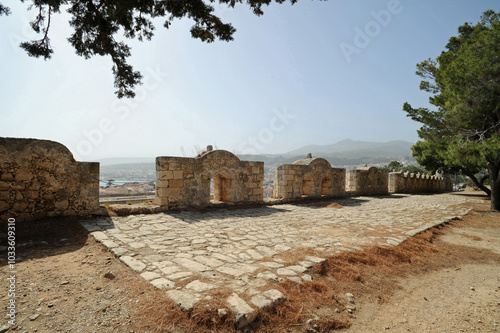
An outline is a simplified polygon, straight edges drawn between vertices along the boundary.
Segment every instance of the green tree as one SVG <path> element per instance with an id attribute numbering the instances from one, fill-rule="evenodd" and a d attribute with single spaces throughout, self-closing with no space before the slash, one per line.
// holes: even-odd
<path id="1" fill-rule="evenodd" d="M 401 172 L 399 171 L 414 173 L 419 173 L 423 174 L 428 173 L 423 168 L 413 165 L 404 166 L 403 164 L 398 161 L 391 161 L 389 164 L 383 167 L 379 168 L 379 171 L 384 172 Z"/>
<path id="2" fill-rule="evenodd" d="M 90 0 L 34 0 L 30 1 L 20 0 L 30 8 L 36 9 L 38 13 L 30 25 L 33 30 L 41 35 L 40 39 L 21 43 L 21 47 L 31 56 L 49 59 L 53 51 L 50 42 L 49 33 L 52 15 L 60 13 L 63 8 L 72 16 L 69 23 L 74 30 L 71 36 L 68 40 L 75 49 L 77 54 L 87 59 L 95 55 L 110 56 L 113 62 L 112 72 L 115 78 L 114 86 L 118 97 L 135 97 L 134 87 L 141 82 L 142 75 L 127 63 L 127 59 L 131 54 L 129 46 L 123 42 L 116 39 L 117 34 L 123 32 L 124 37 L 131 39 L 150 40 L 155 29 L 152 20 L 159 17 L 166 19 L 163 25 L 167 29 L 174 20 L 186 17 L 192 19 L 194 23 L 190 30 L 192 37 L 209 43 L 217 39 L 224 41 L 231 41 L 236 30 L 230 23 L 223 23 L 220 18 L 214 15 L 214 7 L 209 4 L 216 1 L 210 0 L 208 4 L 203 0 L 175 0 L 171 1 L 153 0 L 108 0 L 104 1 Z M 273 0 L 245 0 L 255 15 L 263 15 L 262 6 L 270 4 Z M 217 0 L 222 5 L 234 8 L 236 3 L 243 3 L 243 0 Z M 10 15 L 10 9 L 0 3 L 0 15 Z M 278 3 L 282 3 L 287 0 L 274 0 Z M 298 0 L 289 0 L 293 4 Z"/>
<path id="3" fill-rule="evenodd" d="M 383 167 L 377 169 L 380 171 L 383 172 L 392 172 L 401 171 L 403 167 L 403 163 L 402 165 L 399 161 L 392 161 L 387 165 Z"/>
<path id="4" fill-rule="evenodd" d="M 114 181 L 116 181 L 112 179 L 108 179 L 106 184 L 105 188 L 109 188 L 114 185 Z"/>
<path id="5" fill-rule="evenodd" d="M 488 174 L 483 163 L 475 164 L 470 164 L 467 159 L 457 159 L 453 158 L 452 154 L 448 154 L 446 150 L 447 146 L 443 139 L 438 143 L 436 138 L 435 141 L 419 141 L 412 147 L 413 155 L 416 159 L 418 164 L 424 167 L 429 173 L 433 174 L 438 172 L 444 174 L 463 175 L 469 177 L 476 187 L 484 191 L 487 195 L 491 195 L 491 190 L 484 185 L 488 178 Z"/>
<path id="6" fill-rule="evenodd" d="M 427 108 L 413 108 L 406 102 L 402 108 L 412 119 L 423 124 L 418 133 L 422 140 L 413 148 L 421 163 L 424 159 L 430 164 L 434 163 L 448 170 L 456 169 L 474 171 L 487 169 L 491 187 L 491 209 L 500 210 L 500 180 L 499 176 L 500 166 L 500 14 L 488 9 L 481 17 L 481 20 L 475 25 L 466 23 L 458 28 L 458 36 L 451 37 L 444 51 L 435 60 L 431 59 L 426 60 L 417 65 L 417 74 L 424 79 L 420 85 L 420 89 L 430 93 L 429 103 L 438 108 L 432 111 Z"/>

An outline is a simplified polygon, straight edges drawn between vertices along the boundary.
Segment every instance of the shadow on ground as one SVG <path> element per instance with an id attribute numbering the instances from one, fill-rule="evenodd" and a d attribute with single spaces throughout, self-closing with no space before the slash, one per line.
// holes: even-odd
<path id="1" fill-rule="evenodd" d="M 79 224 L 79 218 L 73 217 L 54 217 L 30 221 L 17 222 L 15 232 L 15 245 L 16 263 L 22 262 L 26 260 L 38 259 L 75 251 L 86 245 L 88 234 Z M 1 228 L 0 246 L 7 247 L 7 224 L 2 224 Z M 0 266 L 7 265 L 7 256 L 0 256 Z M 6 253 L 6 250 L 1 252 Z"/>
<path id="2" fill-rule="evenodd" d="M 280 208 L 273 206 L 254 206 L 256 207 L 226 208 L 209 208 L 201 210 L 190 210 L 158 213 L 158 216 L 165 215 L 170 216 L 189 223 L 195 223 L 201 221 L 213 220 L 214 219 L 221 220 L 225 219 L 246 217 L 251 218 L 256 218 L 289 212 L 291 210 L 284 208 Z"/>

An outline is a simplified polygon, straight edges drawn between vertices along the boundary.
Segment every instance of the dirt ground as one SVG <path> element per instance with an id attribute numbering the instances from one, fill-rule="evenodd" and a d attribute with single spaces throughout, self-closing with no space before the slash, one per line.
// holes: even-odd
<path id="1" fill-rule="evenodd" d="M 477 208 L 462 222 L 455 222 L 449 227 L 445 228 L 444 232 L 435 243 L 439 248 L 447 251 L 439 260 L 449 260 L 448 264 L 444 262 L 422 266 L 423 272 L 397 278 L 398 287 L 384 303 L 364 301 L 349 331 L 358 332 L 500 332 L 500 220 L 498 214 L 486 213 Z"/>
<path id="2" fill-rule="evenodd" d="M 247 332 L 500 332 L 500 213 L 489 211 L 489 201 L 482 204 L 475 204 L 471 213 L 465 217 L 424 233 L 394 248 L 372 248 L 356 253 L 346 253 L 329 259 L 323 264 L 315 266 L 310 273 L 315 281 L 302 284 L 288 282 L 274 285 L 289 299 L 270 313 L 263 313 Z M 201 304 L 190 313 L 183 313 L 168 299 L 163 291 L 156 289 L 123 264 L 102 246 L 94 241 L 78 224 L 77 219 L 53 219 L 16 225 L 16 271 L 15 326 L 8 324 L 9 284 L 9 270 L 6 251 L 2 251 L 0 280 L 1 312 L 0 332 L 229 332 L 234 331 L 232 316 L 220 316 L 218 310 L 225 307 L 224 300 L 229 291 L 217 291 L 209 303 Z M 2 235 L 2 246 L 6 237 Z"/>

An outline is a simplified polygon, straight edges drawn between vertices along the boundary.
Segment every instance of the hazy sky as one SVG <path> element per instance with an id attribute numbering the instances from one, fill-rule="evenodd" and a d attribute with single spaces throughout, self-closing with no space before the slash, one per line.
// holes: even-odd
<path id="1" fill-rule="evenodd" d="M 466 22 L 476 23 L 486 9 L 500 10 L 499 0 L 397 0 L 319 1 L 301 0 L 295 5 L 286 4 L 264 7 L 264 16 L 256 17 L 245 4 L 229 9 L 215 5 L 224 22 L 232 22 L 237 31 L 232 42 L 203 43 L 190 37 L 191 20 L 176 20 L 169 30 L 163 29 L 161 20 L 156 22 L 156 34 L 150 42 L 127 41 L 133 48 L 130 63 L 144 75 L 144 86 L 137 88 L 137 98 L 117 100 L 114 93 L 111 59 L 99 57 L 88 60 L 78 57 L 65 39 L 71 34 L 67 14 L 54 16 L 51 27 L 51 40 L 54 50 L 52 60 L 29 58 L 18 46 L 20 42 L 36 38 L 27 25 L 35 13 L 26 11 L 26 5 L 10 0 L 12 15 L 0 17 L 0 78 L 0 136 L 47 139 L 57 141 L 67 146 L 78 160 L 90 160 L 107 157 L 193 156 L 198 148 L 209 144 L 237 153 L 282 153 L 309 144 L 330 144 L 348 138 L 356 140 L 379 141 L 399 140 L 416 141 L 418 125 L 405 116 L 401 106 L 406 100 L 415 106 L 426 106 L 429 95 L 419 90 L 420 79 L 415 75 L 416 63 L 438 56 L 451 36 L 457 35 L 457 27 Z"/>

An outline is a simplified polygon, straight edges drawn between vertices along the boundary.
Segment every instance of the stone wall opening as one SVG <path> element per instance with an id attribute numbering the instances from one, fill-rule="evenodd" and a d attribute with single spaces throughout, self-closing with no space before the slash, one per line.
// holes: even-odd
<path id="1" fill-rule="evenodd" d="M 234 196 L 233 181 L 226 173 L 221 173 L 213 177 L 213 190 L 214 188 L 213 197 L 213 201 L 218 202 L 234 202 Z"/>
<path id="2" fill-rule="evenodd" d="M 321 195 L 327 196 L 331 196 L 332 194 L 332 182 L 331 178 L 327 177 L 326 177 L 322 180 L 321 189 Z"/>
<path id="3" fill-rule="evenodd" d="M 302 196 L 314 196 L 314 180 L 310 177 L 304 177 L 303 181 L 302 182 Z"/>

